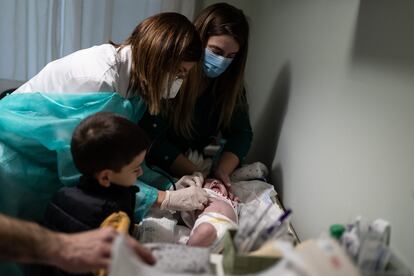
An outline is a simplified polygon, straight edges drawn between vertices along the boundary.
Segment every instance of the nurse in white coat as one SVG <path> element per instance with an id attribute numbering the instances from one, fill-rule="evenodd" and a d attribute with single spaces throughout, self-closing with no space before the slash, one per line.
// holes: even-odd
<path id="1" fill-rule="evenodd" d="M 14 93 L 47 92 L 58 93 L 107 92 L 116 92 L 126 99 L 139 95 L 145 100 L 151 113 L 159 113 L 161 98 L 174 98 L 178 92 L 182 82 L 193 65 L 201 59 L 201 44 L 199 36 L 191 22 L 183 15 L 176 13 L 160 13 L 144 20 L 136 27 L 130 37 L 122 44 L 111 43 L 80 50 L 62 58 L 49 63 L 35 76 L 17 89 Z"/>
<path id="2" fill-rule="evenodd" d="M 158 114 L 165 105 L 161 99 L 174 98 L 178 92 L 183 81 L 194 64 L 200 60 L 202 55 L 202 48 L 199 36 L 192 23 L 184 16 L 177 13 L 161 13 L 148 18 L 140 23 L 126 41 L 121 44 L 110 43 L 81 50 L 48 64 L 35 76 L 16 90 L 15 93 L 47 92 L 56 93 L 109 92 L 116 92 L 124 98 L 139 96 L 146 102 L 150 114 Z M 151 205 L 166 206 L 172 210 L 190 210 L 201 209 L 208 200 L 206 192 L 196 185 L 191 187 L 169 192 L 160 191 L 147 193 L 145 202 L 148 206 L 142 209 L 147 211 Z M 200 182 L 198 178 L 194 184 Z"/>

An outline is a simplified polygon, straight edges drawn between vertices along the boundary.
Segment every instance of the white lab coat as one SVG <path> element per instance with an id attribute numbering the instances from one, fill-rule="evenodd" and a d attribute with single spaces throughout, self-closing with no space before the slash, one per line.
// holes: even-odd
<path id="1" fill-rule="evenodd" d="M 124 47 L 119 53 L 116 48 L 108 43 L 101 45 L 77 51 L 60 59 L 53 61 L 48 64 L 35 76 L 16 90 L 15 93 L 46 92 L 60 93 L 101 92 L 118 92 L 122 97 L 126 98 L 133 95 L 128 95 L 127 91 L 130 77 L 130 72 L 132 60 L 130 46 Z"/>

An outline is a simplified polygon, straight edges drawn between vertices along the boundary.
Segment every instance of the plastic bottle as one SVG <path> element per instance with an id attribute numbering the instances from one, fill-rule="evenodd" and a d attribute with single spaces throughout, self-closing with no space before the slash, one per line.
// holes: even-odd
<path id="1" fill-rule="evenodd" d="M 330 226 L 330 235 L 334 238 L 338 240 L 340 240 L 340 239 L 343 234 L 345 230 L 345 229 L 344 225 L 340 224 L 334 224 Z"/>

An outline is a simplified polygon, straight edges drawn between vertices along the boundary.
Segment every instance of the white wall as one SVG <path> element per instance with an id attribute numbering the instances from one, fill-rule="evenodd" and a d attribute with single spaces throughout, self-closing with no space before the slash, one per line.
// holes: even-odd
<path id="1" fill-rule="evenodd" d="M 196 4 L 191 0 L 181 0 L 177 1 L 165 0 L 149 0 L 144 1 L 130 0 L 114 0 L 112 14 L 113 15 L 112 22 L 112 29 L 111 37 L 115 42 L 120 43 L 130 36 L 135 27 L 143 20 L 149 16 L 161 12 L 178 11 L 186 16 L 187 16 L 191 21 L 194 15 L 194 11 Z"/>
<path id="2" fill-rule="evenodd" d="M 414 270 L 414 224 L 413 220 L 414 206 L 414 60 L 412 52 L 414 40 L 412 33 L 414 6 L 408 1 L 358 0 L 255 0 L 251 4 L 241 0 L 241 6 L 251 18 L 251 35 L 247 74 L 247 80 L 252 122 L 255 134 L 250 160 L 262 160 L 272 167 L 272 179 L 283 196 L 284 204 L 293 209 L 293 224 L 302 239 L 316 237 L 332 223 L 347 222 L 360 213 L 367 221 L 380 217 L 392 222 L 392 246 Z M 228 1 L 237 5 L 238 1 Z"/>

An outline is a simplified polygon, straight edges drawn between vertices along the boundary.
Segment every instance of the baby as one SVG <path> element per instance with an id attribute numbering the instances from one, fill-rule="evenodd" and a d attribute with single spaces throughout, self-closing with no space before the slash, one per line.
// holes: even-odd
<path id="1" fill-rule="evenodd" d="M 222 240 L 227 229 L 236 229 L 238 224 L 238 205 L 239 199 L 232 194 L 220 180 L 212 179 L 207 179 L 204 184 L 203 187 L 209 195 L 209 203 L 203 211 L 185 212 L 180 213 L 184 221 L 192 230 L 187 245 L 203 247 L 212 247 L 213 252 L 220 252 L 222 249 Z"/>

